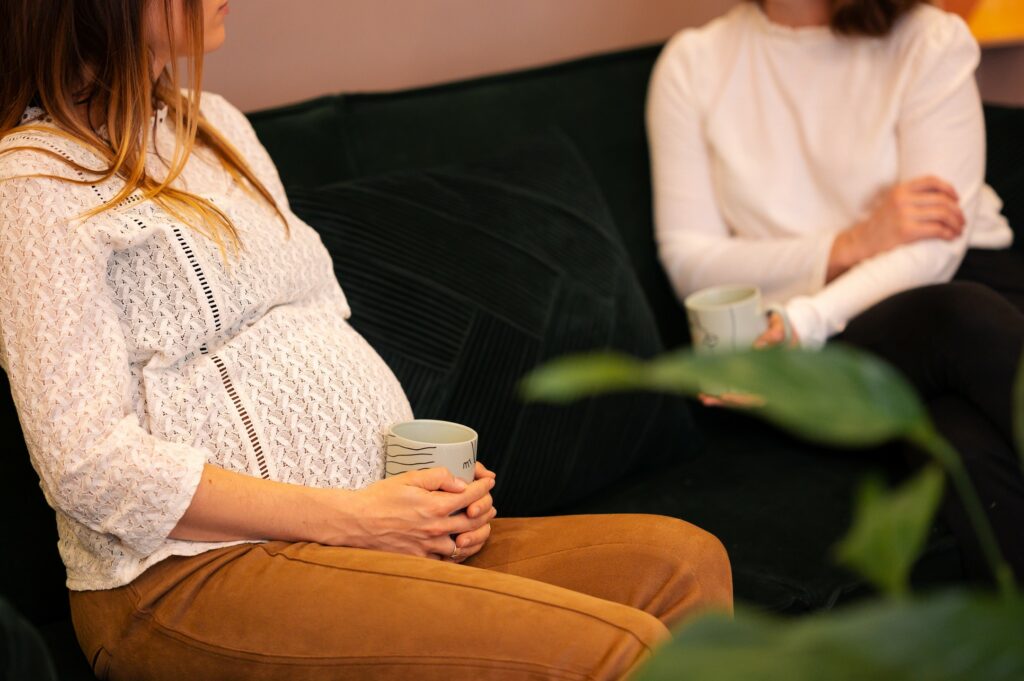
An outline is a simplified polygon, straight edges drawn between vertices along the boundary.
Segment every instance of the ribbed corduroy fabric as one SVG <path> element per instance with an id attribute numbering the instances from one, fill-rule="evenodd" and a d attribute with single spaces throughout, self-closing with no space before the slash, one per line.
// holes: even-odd
<path id="1" fill-rule="evenodd" d="M 525 405 L 517 394 L 520 378 L 541 362 L 570 353 L 609 348 L 645 357 L 662 351 L 654 319 L 600 193 L 568 139 L 553 133 L 531 138 L 486 162 L 415 171 L 290 192 L 292 208 L 320 232 L 353 310 L 353 324 L 383 356 L 402 383 L 418 418 L 443 418 L 464 423 L 481 432 L 480 457 L 499 474 L 496 502 L 504 514 L 538 514 L 581 499 L 641 464 L 644 452 L 659 451 L 678 460 L 696 436 L 684 406 L 670 398 L 652 395 L 616 396 L 585 401 L 564 407 Z"/>

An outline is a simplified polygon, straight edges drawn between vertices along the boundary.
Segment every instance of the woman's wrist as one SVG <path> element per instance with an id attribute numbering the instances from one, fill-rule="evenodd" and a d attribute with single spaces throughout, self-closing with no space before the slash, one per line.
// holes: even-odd
<path id="1" fill-rule="evenodd" d="M 858 238 L 858 229 L 862 223 L 853 226 L 842 231 L 834 239 L 830 253 L 827 274 L 827 281 L 831 282 L 866 258 L 861 242 Z"/>
<path id="2" fill-rule="evenodd" d="M 362 514 L 358 509 L 362 496 L 359 491 L 336 489 L 300 488 L 304 497 L 302 517 L 298 528 L 305 536 L 302 540 L 332 546 L 360 546 L 358 539 L 361 535 L 359 524 Z"/>

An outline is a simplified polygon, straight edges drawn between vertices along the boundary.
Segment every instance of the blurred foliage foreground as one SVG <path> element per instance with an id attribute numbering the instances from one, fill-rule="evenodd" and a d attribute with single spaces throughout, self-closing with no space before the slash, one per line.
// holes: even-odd
<path id="1" fill-rule="evenodd" d="M 776 349 L 713 357 L 682 350 L 647 362 L 616 354 L 579 355 L 554 361 L 527 376 L 522 386 L 526 399 L 559 403 L 609 392 L 649 390 L 688 395 L 742 393 L 756 397 L 751 413 L 819 444 L 867 448 L 900 438 L 929 453 L 932 462 L 905 483 L 891 489 L 878 479 L 865 480 L 857 499 L 852 527 L 835 548 L 835 559 L 876 585 L 881 596 L 838 609 L 797 619 L 777 618 L 740 609 L 734 618 L 712 613 L 685 625 L 637 675 L 641 681 L 762 679 L 791 681 L 816 680 L 839 681 L 867 679 L 917 680 L 1024 681 L 1024 603 L 957 452 L 939 435 L 915 392 L 897 371 L 867 353 L 838 345 L 818 352 Z M 926 595 L 910 594 L 909 575 L 925 544 L 948 480 L 963 501 L 996 581 L 996 592 L 956 588 Z M 1024 455 L 1024 361 L 1015 394 L 1017 451 Z"/>

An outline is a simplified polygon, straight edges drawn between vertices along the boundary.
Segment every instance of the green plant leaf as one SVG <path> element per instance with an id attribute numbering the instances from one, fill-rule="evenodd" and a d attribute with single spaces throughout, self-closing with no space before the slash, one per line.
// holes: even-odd
<path id="1" fill-rule="evenodd" d="M 887 491 L 881 480 L 874 478 L 866 480 L 859 493 L 852 527 L 836 548 L 836 556 L 840 562 L 865 577 L 883 591 L 891 595 L 901 596 L 907 594 L 910 572 L 925 543 L 942 496 L 944 481 L 943 471 L 934 466 L 929 466 L 898 488 Z"/>
<path id="2" fill-rule="evenodd" d="M 928 452 L 933 459 L 942 465 L 958 494 L 1001 593 L 1008 597 L 1014 597 L 1016 593 L 1016 582 L 1013 572 L 1005 561 L 997 539 L 965 466 L 956 449 L 929 424 L 910 433 L 908 440 L 924 451 Z"/>
<path id="3" fill-rule="evenodd" d="M 660 357 L 646 363 L 618 354 L 600 354 L 564 358 L 537 369 L 523 380 L 522 390 L 526 399 L 565 402 L 581 397 L 615 391 L 643 389 L 684 394 L 735 392 L 759 396 L 764 404 L 748 411 L 805 438 L 831 446 L 870 447 L 900 437 L 926 450 L 946 469 L 959 493 L 1002 592 L 1009 597 L 1015 593 L 1015 580 L 999 549 L 991 527 L 957 453 L 939 436 L 912 388 L 893 368 L 866 352 L 834 344 L 818 352 L 776 348 L 721 356 L 699 356 L 687 350 Z"/>
<path id="4" fill-rule="evenodd" d="M 1024 652 L 1020 632 L 1024 630 L 1024 600 L 1004 600 L 963 592 L 949 592 L 922 600 L 885 601 L 794 619 L 773 618 L 739 611 L 734 621 L 722 615 L 703 617 L 678 633 L 675 639 L 660 650 L 636 676 L 636 681 L 749 681 L 862 681 L 882 679 L 889 681 L 1018 681 L 1024 678 Z"/>
<path id="5" fill-rule="evenodd" d="M 871 446 L 904 435 L 927 424 L 925 412 L 912 389 L 901 376 L 882 361 L 862 351 L 837 345 L 819 351 L 781 350 L 754 351 L 721 356 L 702 356 L 685 350 L 644 363 L 619 355 L 576 356 L 559 360 L 538 369 L 526 378 L 522 388 L 527 399 L 563 402 L 580 397 L 614 391 L 645 389 L 687 394 L 733 392 L 751 393 L 764 399 L 764 405 L 750 412 L 817 442 L 846 446 Z"/>
<path id="6" fill-rule="evenodd" d="M 526 400 L 558 403 L 566 403 L 585 397 L 615 392 L 644 389 L 645 364 L 637 359 L 621 354 L 611 353 L 595 353 L 583 355 L 569 356 L 553 360 L 526 376 L 521 383 L 520 390 Z"/>

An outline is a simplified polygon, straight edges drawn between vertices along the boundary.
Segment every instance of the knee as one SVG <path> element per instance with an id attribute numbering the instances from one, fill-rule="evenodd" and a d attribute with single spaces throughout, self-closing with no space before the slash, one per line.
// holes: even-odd
<path id="1" fill-rule="evenodd" d="M 923 343 L 944 353 L 956 354 L 970 350 L 986 340 L 1014 333 L 1013 329 L 1003 330 L 1007 319 L 1012 319 L 1016 311 L 1012 305 L 989 287 L 972 282 L 952 282 L 908 290 L 890 297 L 852 320 L 842 338 L 846 342 L 869 349 L 891 360 L 908 354 L 921 354 Z"/>
<path id="2" fill-rule="evenodd" d="M 906 292 L 892 298 L 910 318 L 917 318 L 931 333 L 947 338 L 963 335 L 973 336 L 993 330 L 998 330 L 999 320 L 1004 319 L 1010 310 L 1009 303 L 989 287 L 973 282 L 953 282 L 945 284 L 925 287 Z M 918 331 L 925 330 L 919 327 Z"/>
<path id="3" fill-rule="evenodd" d="M 683 557 L 700 557 L 703 564 L 709 568 L 718 568 L 725 571 L 730 569 L 728 553 L 721 541 L 713 534 L 695 525 L 680 519 L 666 516 L 652 515 L 643 517 L 648 521 L 650 529 L 650 537 L 673 554 Z"/>
<path id="4" fill-rule="evenodd" d="M 679 533 L 688 538 L 687 548 L 690 552 L 690 562 L 698 588 L 699 610 L 723 610 L 732 611 L 733 599 L 731 562 L 725 546 L 714 534 L 678 519 Z"/>
<path id="5" fill-rule="evenodd" d="M 660 516 L 649 516 L 650 538 L 665 558 L 673 565 L 674 581 L 685 594 L 680 594 L 683 599 L 679 616 L 714 610 L 731 612 L 733 605 L 732 576 L 730 560 L 726 548 L 716 536 L 694 525 L 679 519 Z"/>
<path id="6" fill-rule="evenodd" d="M 988 318 L 990 312 L 1001 313 L 1010 304 L 990 287 L 978 283 L 965 281 L 958 281 L 934 287 L 936 294 L 936 312 L 948 317 L 953 317 L 962 319 L 981 318 Z"/>

